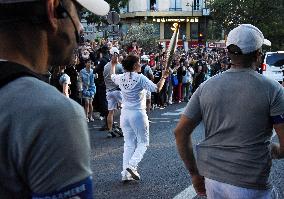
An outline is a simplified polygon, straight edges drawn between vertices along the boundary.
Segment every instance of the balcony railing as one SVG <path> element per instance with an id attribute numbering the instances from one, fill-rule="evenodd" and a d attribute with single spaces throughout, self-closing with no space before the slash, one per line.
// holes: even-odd
<path id="1" fill-rule="evenodd" d="M 169 11 L 182 11 L 182 8 L 169 8 Z"/>

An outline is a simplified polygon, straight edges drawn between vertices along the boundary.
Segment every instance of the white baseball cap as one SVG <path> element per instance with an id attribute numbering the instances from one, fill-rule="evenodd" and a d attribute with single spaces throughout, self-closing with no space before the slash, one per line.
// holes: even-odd
<path id="1" fill-rule="evenodd" d="M 103 0 L 76 0 L 76 1 L 91 12 L 95 14 L 100 15 L 102 16 L 107 14 L 109 12 L 110 8 L 109 4 Z"/>
<path id="2" fill-rule="evenodd" d="M 102 16 L 107 14 L 109 12 L 110 8 L 109 4 L 103 0 L 74 0 L 77 2 L 81 5 L 87 9 L 91 12 L 95 14 L 100 15 Z M 0 3 L 3 4 L 9 4 L 14 3 L 27 2 L 40 1 L 38 0 L 0 0 Z"/>
<path id="3" fill-rule="evenodd" d="M 110 54 L 113 55 L 116 53 L 119 54 L 119 51 L 117 47 L 112 47 L 110 50 Z"/>
<path id="4" fill-rule="evenodd" d="M 264 37 L 262 32 L 256 27 L 250 24 L 242 24 L 230 31 L 227 38 L 226 46 L 234 45 L 240 48 L 242 54 L 247 54 L 255 51 L 261 48 L 264 43 Z M 229 51 L 230 53 L 230 48 Z"/>
<path id="5" fill-rule="evenodd" d="M 142 57 L 141 55 L 141 60 L 145 61 L 143 60 L 148 61 L 150 60 L 149 56 L 145 55 L 143 55 Z"/>

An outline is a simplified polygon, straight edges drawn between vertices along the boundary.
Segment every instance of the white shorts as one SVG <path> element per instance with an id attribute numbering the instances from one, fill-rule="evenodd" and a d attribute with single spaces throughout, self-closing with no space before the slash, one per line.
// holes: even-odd
<path id="1" fill-rule="evenodd" d="M 113 91 L 108 91 L 106 94 L 106 98 L 108 102 L 108 110 L 113 110 L 117 109 L 118 102 L 119 103 L 123 102 L 122 101 L 122 94 L 120 90 L 117 90 Z"/>

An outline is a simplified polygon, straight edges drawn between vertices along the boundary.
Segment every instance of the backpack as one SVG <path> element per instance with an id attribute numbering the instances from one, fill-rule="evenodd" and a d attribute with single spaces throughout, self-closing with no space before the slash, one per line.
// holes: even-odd
<path id="1" fill-rule="evenodd" d="M 4 62 L 0 62 L 0 88 L 11 82 L 16 79 L 21 77 L 28 76 L 34 77 L 39 79 L 43 79 L 40 76 L 24 66 L 19 64 L 7 61 L 2 61 Z"/>

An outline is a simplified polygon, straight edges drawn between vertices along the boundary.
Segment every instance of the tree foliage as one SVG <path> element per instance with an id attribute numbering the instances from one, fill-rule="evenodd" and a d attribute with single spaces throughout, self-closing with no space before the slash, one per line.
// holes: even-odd
<path id="1" fill-rule="evenodd" d="M 213 19 L 213 24 L 218 24 L 225 32 L 226 35 L 228 32 L 239 24 L 245 23 L 249 23 L 254 25 L 260 29 L 264 34 L 265 37 L 271 41 L 274 49 L 283 49 L 284 41 L 284 4 L 283 0 L 276 0 L 272 1 L 266 0 L 213 0 L 209 5 Z"/>
<path id="2" fill-rule="evenodd" d="M 142 48 L 143 51 L 147 53 L 152 52 L 156 52 L 159 50 L 158 46 L 158 42 L 159 36 L 156 32 L 156 29 L 154 25 L 152 24 L 150 24 L 146 23 L 148 24 L 132 25 L 130 26 L 126 35 L 124 39 L 124 44 L 129 44 L 133 41 L 136 40 L 138 44 L 139 47 Z"/>
<path id="3" fill-rule="evenodd" d="M 207 33 L 206 38 L 208 41 L 213 40 L 213 41 L 216 40 L 222 40 L 225 38 L 223 37 L 222 36 L 222 31 L 223 31 L 221 26 L 219 24 L 218 25 L 216 21 L 210 20 L 207 27 Z"/>

